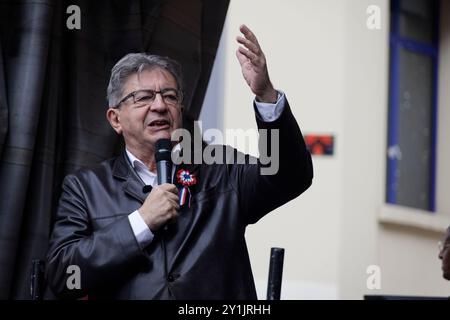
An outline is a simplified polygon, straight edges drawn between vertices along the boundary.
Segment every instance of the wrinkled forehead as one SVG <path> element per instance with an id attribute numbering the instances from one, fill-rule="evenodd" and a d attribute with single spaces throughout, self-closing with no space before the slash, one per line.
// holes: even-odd
<path id="1" fill-rule="evenodd" d="M 168 70 L 164 68 L 158 66 L 154 66 L 148 67 L 140 68 L 137 72 L 133 74 L 136 80 L 140 83 L 143 81 L 159 82 L 163 82 L 173 88 L 178 89 L 179 87 L 176 77 Z"/>
<path id="2" fill-rule="evenodd" d="M 162 68 L 154 67 L 156 68 L 152 68 L 144 69 L 139 72 L 134 73 L 128 76 L 125 81 L 122 90 L 122 95 L 134 91 L 144 89 L 150 89 L 155 90 L 171 88 L 178 90 L 178 85 L 174 76 L 168 71 Z"/>

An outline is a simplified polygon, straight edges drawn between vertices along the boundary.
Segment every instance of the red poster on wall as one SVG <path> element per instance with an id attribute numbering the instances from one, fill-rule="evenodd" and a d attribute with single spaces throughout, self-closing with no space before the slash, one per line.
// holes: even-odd
<path id="1" fill-rule="evenodd" d="M 334 136 L 330 135 L 307 134 L 306 136 L 305 134 L 305 140 L 307 147 L 312 155 L 333 155 L 334 151 Z"/>

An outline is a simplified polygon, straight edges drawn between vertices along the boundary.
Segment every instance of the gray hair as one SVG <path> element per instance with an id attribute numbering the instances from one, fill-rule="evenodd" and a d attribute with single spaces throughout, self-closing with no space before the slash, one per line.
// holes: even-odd
<path id="1" fill-rule="evenodd" d="M 144 53 L 131 53 L 126 55 L 116 63 L 111 72 L 111 75 L 107 90 L 107 98 L 110 108 L 116 107 L 120 100 L 123 94 L 123 87 L 127 78 L 133 74 L 138 74 L 145 70 L 148 70 L 156 68 L 160 68 L 168 71 L 175 79 L 177 83 L 178 89 L 183 94 L 183 78 L 180 64 L 176 61 L 170 58 L 157 55 L 152 55 Z"/>

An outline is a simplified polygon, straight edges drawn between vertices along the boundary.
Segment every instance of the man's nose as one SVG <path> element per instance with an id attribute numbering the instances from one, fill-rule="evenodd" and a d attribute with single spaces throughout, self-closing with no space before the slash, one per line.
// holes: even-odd
<path id="1" fill-rule="evenodd" d="M 167 105 L 164 100 L 161 93 L 157 92 L 159 93 L 156 93 L 155 97 L 151 105 L 151 110 L 157 112 L 166 112 L 167 110 Z"/>
<path id="2" fill-rule="evenodd" d="M 439 259 L 443 260 L 443 251 L 442 249 L 439 253 L 438 258 L 439 256 Z"/>

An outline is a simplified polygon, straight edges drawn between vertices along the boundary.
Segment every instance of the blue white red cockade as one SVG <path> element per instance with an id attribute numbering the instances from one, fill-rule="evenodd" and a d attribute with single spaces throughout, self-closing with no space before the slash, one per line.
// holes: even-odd
<path id="1" fill-rule="evenodd" d="M 180 192 L 179 203 L 182 207 L 186 202 L 189 197 L 189 206 L 190 208 L 190 203 L 191 193 L 189 187 L 194 185 L 197 183 L 197 179 L 195 175 L 190 173 L 189 170 L 183 169 L 181 169 L 177 171 L 177 182 L 182 185 L 182 190 L 181 188 Z"/>

